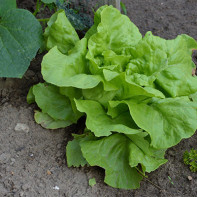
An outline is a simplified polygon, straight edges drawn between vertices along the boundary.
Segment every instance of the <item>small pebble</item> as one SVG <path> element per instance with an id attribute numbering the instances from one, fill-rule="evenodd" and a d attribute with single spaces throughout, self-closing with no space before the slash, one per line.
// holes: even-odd
<path id="1" fill-rule="evenodd" d="M 190 176 L 188 176 L 188 180 L 191 181 L 192 179 L 192 177 Z"/>
<path id="2" fill-rule="evenodd" d="M 11 161 L 10 165 L 13 165 L 15 163 L 15 159 L 13 158 L 10 159 Z"/>
<path id="3" fill-rule="evenodd" d="M 52 174 L 51 171 L 47 170 L 47 174 L 50 175 Z"/>
<path id="4" fill-rule="evenodd" d="M 30 132 L 29 131 L 29 129 L 28 125 L 21 123 L 17 123 L 17 124 L 14 129 L 16 131 L 22 131 L 26 133 Z"/>
<path id="5" fill-rule="evenodd" d="M 12 160 L 10 161 L 15 162 L 15 159 L 13 158 L 10 159 Z"/>
<path id="6" fill-rule="evenodd" d="M 53 187 L 54 190 L 58 190 L 61 189 L 57 186 Z"/>

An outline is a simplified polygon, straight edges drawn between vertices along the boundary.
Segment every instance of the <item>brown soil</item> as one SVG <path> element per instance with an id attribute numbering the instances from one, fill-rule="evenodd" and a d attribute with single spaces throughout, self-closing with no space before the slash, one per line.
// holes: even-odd
<path id="1" fill-rule="evenodd" d="M 197 133 L 189 139 L 183 141 L 178 145 L 168 150 L 166 156 L 168 163 L 162 166 L 157 170 L 149 175 L 149 180 L 162 189 L 162 191 L 153 185 L 146 180 L 142 181 L 140 189 L 127 191 L 112 188 L 103 183 L 104 171 L 97 167 L 73 168 L 67 168 L 65 158 L 65 148 L 67 143 L 71 138 L 71 133 L 80 130 L 80 123 L 67 128 L 54 131 L 45 130 L 34 122 L 33 113 L 34 105 L 29 106 L 26 102 L 26 96 L 30 86 L 37 83 L 43 79 L 40 73 L 40 65 L 43 54 L 36 57 L 32 62 L 30 68 L 22 79 L 0 79 L 0 130 L 1 134 L 0 143 L 0 196 L 15 197 L 23 196 L 30 197 L 108 197 L 162 197 L 166 196 L 171 197 L 195 197 L 197 194 L 197 173 L 192 173 L 183 163 L 182 157 L 185 150 L 189 150 L 193 148 L 197 149 Z M 185 33 L 197 39 L 197 0 L 145 0 L 135 1 L 123 0 L 127 8 L 128 14 L 130 18 L 139 28 L 144 35 L 146 31 L 151 31 L 156 35 L 169 39 L 175 38 L 178 34 Z M 35 1 L 31 0 L 18 0 L 18 7 L 29 9 L 32 13 L 35 8 Z M 24 123 L 29 129 L 29 131 L 16 131 L 15 127 L 18 123 Z M 88 184 L 88 179 L 96 177 L 97 184 L 91 188 Z M 188 176 L 192 177 L 191 181 L 188 180 Z M 174 184 L 170 182 L 169 177 L 171 178 Z"/>

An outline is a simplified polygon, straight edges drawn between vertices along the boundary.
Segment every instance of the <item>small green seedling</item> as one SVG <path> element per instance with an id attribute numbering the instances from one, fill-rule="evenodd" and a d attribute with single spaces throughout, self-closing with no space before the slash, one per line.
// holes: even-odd
<path id="1" fill-rule="evenodd" d="M 121 1 L 120 0 L 120 5 L 122 10 L 125 16 L 126 14 L 127 16 L 127 10 L 125 4 Z"/>
<path id="2" fill-rule="evenodd" d="M 172 180 L 170 176 L 168 176 L 168 178 L 171 184 L 174 185 L 174 182 Z"/>
<path id="3" fill-rule="evenodd" d="M 91 178 L 93 179 L 89 179 L 89 184 L 92 188 L 96 183 L 96 182 L 95 178 Z"/>
<path id="4" fill-rule="evenodd" d="M 197 172 L 197 150 L 191 149 L 190 152 L 186 151 L 185 152 L 183 158 L 184 163 L 187 165 L 189 165 L 190 170 L 193 172 Z"/>

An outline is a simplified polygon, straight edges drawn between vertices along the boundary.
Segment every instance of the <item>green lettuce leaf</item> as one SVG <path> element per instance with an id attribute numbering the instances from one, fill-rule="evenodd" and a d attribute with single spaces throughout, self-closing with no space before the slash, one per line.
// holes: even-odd
<path id="1" fill-rule="evenodd" d="M 140 184 L 139 183 L 142 179 L 142 177 L 135 168 L 130 167 L 129 162 L 130 147 L 130 143 L 132 143 L 128 138 L 123 135 L 119 134 L 114 134 L 107 137 L 101 139 L 89 140 L 91 141 L 85 140 L 80 143 L 83 156 L 86 159 L 90 166 L 99 166 L 105 169 L 105 183 L 113 187 L 124 189 L 134 189 L 139 188 Z"/>
<path id="2" fill-rule="evenodd" d="M 62 53 L 67 54 L 67 52 L 75 46 L 75 44 L 79 39 L 79 38 L 75 30 L 70 23 L 67 18 L 65 14 L 64 10 L 59 10 L 59 11 L 52 15 L 52 16 L 48 22 L 47 24 L 48 26 L 45 30 L 44 35 L 46 42 L 46 46 L 47 50 L 49 50 L 56 46 Z"/>
<path id="3" fill-rule="evenodd" d="M 70 121 L 71 124 L 76 122 L 77 121 L 79 117 L 73 112 L 72 107 L 69 100 L 66 96 L 60 94 L 59 92 L 59 88 L 55 86 L 48 84 L 43 84 L 42 83 L 35 85 L 33 88 L 33 93 L 35 97 L 35 101 L 42 111 L 42 112 L 47 114 L 52 118 L 55 120 L 66 120 Z"/>
<path id="4" fill-rule="evenodd" d="M 100 17 L 100 22 L 97 26 L 97 33 L 93 34 L 90 38 L 88 42 L 88 46 L 89 50 L 87 54 L 87 59 L 91 60 L 90 61 L 90 69 L 93 75 L 96 73 L 96 68 L 102 66 L 105 51 L 109 51 L 110 50 L 116 55 L 121 55 L 124 48 L 134 46 L 142 39 L 142 37 L 137 27 L 131 22 L 127 16 L 123 15 L 121 15 L 119 11 L 111 6 L 109 6 L 105 8 L 100 12 L 99 11 Z"/>
<path id="5" fill-rule="evenodd" d="M 100 81 L 100 80 L 99 76 L 96 76 L 85 74 L 87 69 L 87 63 L 85 59 L 85 56 L 87 52 L 87 40 L 84 38 L 76 43 L 75 47 L 71 50 L 69 51 L 68 55 L 65 55 L 60 52 L 57 47 L 52 48 L 44 57 L 42 63 L 42 74 L 44 79 L 48 82 L 57 86 L 62 87 L 91 88 L 97 86 Z"/>
<path id="6" fill-rule="evenodd" d="M 97 27 L 98 25 L 101 21 L 101 13 L 107 6 L 108 5 L 103 5 L 105 6 L 102 6 L 98 9 L 97 10 L 94 14 L 94 23 L 92 27 L 86 32 L 85 37 L 85 38 L 89 39 L 90 37 L 96 33 L 97 33 Z"/>
<path id="7" fill-rule="evenodd" d="M 47 129 L 53 129 L 64 128 L 72 124 L 73 124 L 73 122 L 69 120 L 56 120 L 51 117 L 46 113 L 41 112 L 37 111 L 35 111 L 34 117 L 36 122 L 42 126 L 43 127 Z"/>
<path id="8" fill-rule="evenodd" d="M 194 133 L 197 127 L 197 104 L 193 102 L 189 101 L 189 99 L 178 97 L 180 98 L 175 98 L 159 99 L 153 98 L 152 100 L 148 99 L 142 100 L 140 102 L 139 96 L 138 98 L 125 101 L 110 101 L 110 107 L 112 108 L 117 107 L 120 103 L 124 103 L 128 105 L 131 115 L 134 121 L 138 126 L 140 128 L 146 131 L 150 134 L 151 140 L 151 145 L 157 149 L 161 149 L 168 148 L 175 145 L 180 142 L 181 139 L 191 137 Z M 116 113 L 110 108 L 108 113 L 112 114 Z"/>
<path id="9" fill-rule="evenodd" d="M 77 136 L 79 135 L 72 135 L 74 136 L 74 140 L 73 140 L 69 142 L 68 143 L 66 147 L 67 163 L 68 167 L 72 167 L 71 166 L 75 167 L 86 166 L 84 165 L 88 164 L 84 157 L 83 157 L 80 145 L 80 143 L 83 139 L 84 140 L 85 135 L 79 136 L 81 135 Z"/>
<path id="10" fill-rule="evenodd" d="M 140 164 L 144 172 L 146 171 L 150 172 L 154 170 L 167 161 L 166 159 L 156 157 L 154 154 L 155 150 L 151 148 L 149 142 L 143 138 L 148 134 L 144 133 L 138 133 L 140 134 L 133 135 L 113 134 L 108 137 L 100 138 L 93 137 L 92 134 L 88 135 L 82 135 L 78 136 L 74 135 L 75 139 L 67 144 L 67 160 L 69 166 L 78 166 L 88 164 L 92 166 L 99 166 L 105 169 L 105 182 L 111 186 L 118 188 L 125 189 L 135 189 L 139 187 L 139 183 L 142 177 L 138 171 L 138 167 Z M 80 155 L 75 158 L 75 154 Z"/>
<path id="11" fill-rule="evenodd" d="M 130 62 L 127 66 L 126 72 L 128 76 L 129 80 L 142 86 L 150 86 L 154 87 L 163 92 L 166 96 L 171 97 L 185 96 L 193 93 L 197 91 L 197 78 L 192 75 L 192 69 L 195 67 L 191 56 L 192 52 L 191 48 L 197 48 L 197 42 L 189 36 L 183 35 L 178 36 L 175 40 L 166 40 L 156 36 L 153 36 L 151 32 L 148 32 L 143 39 L 134 47 L 126 50 L 126 55 L 130 54 L 132 58 Z"/>
<path id="12" fill-rule="evenodd" d="M 160 155 L 159 154 L 159 158 L 156 154 L 157 150 L 151 147 L 149 143 L 144 137 L 145 137 L 149 134 L 143 132 L 135 135 L 127 135 L 132 141 L 134 143 L 131 143 L 130 148 L 130 156 L 129 163 L 131 167 L 135 167 L 139 165 L 137 164 L 141 164 L 142 169 L 144 174 L 146 173 L 144 172 L 150 172 L 155 170 L 161 165 L 167 162 L 167 160 L 162 157 L 164 156 Z"/>
<path id="13" fill-rule="evenodd" d="M 111 135 L 112 131 L 121 133 L 130 134 L 135 134 L 141 132 L 131 118 L 128 111 L 125 112 L 113 119 L 109 116 L 106 113 L 102 106 L 98 102 L 89 100 L 75 100 L 76 105 L 78 110 L 81 112 L 85 112 L 87 116 L 86 123 L 87 128 L 90 130 L 98 137 Z"/>

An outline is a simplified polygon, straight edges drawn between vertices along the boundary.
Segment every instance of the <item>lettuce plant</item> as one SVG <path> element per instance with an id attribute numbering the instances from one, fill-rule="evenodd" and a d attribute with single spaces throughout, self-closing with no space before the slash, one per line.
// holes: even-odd
<path id="1" fill-rule="evenodd" d="M 197 127 L 197 101 L 196 97 L 197 87 L 197 77 L 192 75 L 192 71 L 195 66 L 192 60 L 192 50 L 197 48 L 197 42 L 192 38 L 186 35 L 180 35 L 173 40 L 166 40 L 156 36 L 149 32 L 143 37 L 136 26 L 125 15 L 121 15 L 119 11 L 111 6 L 103 6 L 95 12 L 94 24 L 86 34 L 84 38 L 80 40 L 75 30 L 67 19 L 62 9 L 53 15 L 49 21 L 48 26 L 44 34 L 49 52 L 43 58 L 41 70 L 45 83 L 39 83 L 31 88 L 27 97 L 29 103 L 36 102 L 41 111 L 35 111 L 35 120 L 44 127 L 50 129 L 62 128 L 74 123 L 82 116 L 86 115 L 86 128 L 81 135 L 73 135 L 74 139 L 68 143 L 66 150 L 68 166 L 80 167 L 85 165 L 98 166 L 105 169 L 105 183 L 115 188 L 130 189 L 137 189 L 145 173 L 153 171 L 168 161 L 163 157 L 166 149 L 175 145 L 185 138 L 192 137 Z"/>

